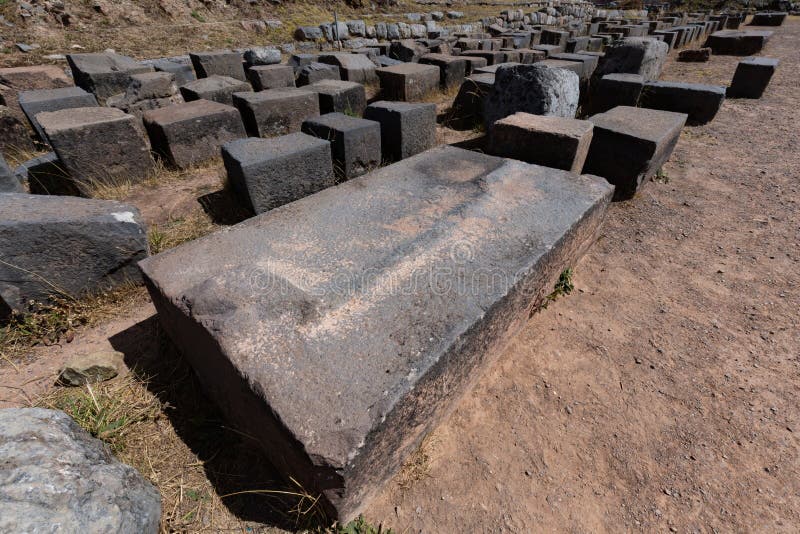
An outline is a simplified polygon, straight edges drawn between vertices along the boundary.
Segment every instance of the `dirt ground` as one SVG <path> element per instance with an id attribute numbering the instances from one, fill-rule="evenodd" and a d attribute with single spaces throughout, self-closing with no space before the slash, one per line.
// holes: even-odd
<path id="1" fill-rule="evenodd" d="M 800 372 L 800 191 L 800 109 L 800 19 L 794 18 L 778 29 L 762 55 L 780 58 L 781 64 L 762 100 L 727 100 L 711 125 L 686 128 L 662 178 L 647 185 L 634 200 L 612 204 L 600 239 L 575 269 L 575 291 L 534 316 L 476 388 L 463 399 L 451 417 L 432 434 L 414 460 L 414 469 L 398 475 L 366 510 L 366 518 L 401 532 L 591 532 L 632 530 L 690 532 L 770 531 L 795 533 L 800 527 Z M 121 455 L 161 487 L 165 500 L 165 531 L 270 531 L 291 526 L 256 497 L 221 498 L 228 493 L 277 484 L 251 445 L 218 420 L 178 356 L 163 348 L 152 306 L 144 297 L 118 317 L 78 333 L 73 343 L 37 348 L 15 366 L 0 361 L 0 406 L 26 405 L 51 387 L 57 369 L 72 354 L 110 347 L 125 353 L 127 364 L 158 378 L 147 387 L 164 406 L 163 415 L 140 430 L 152 453 L 144 458 L 129 450 Z M 191 200 L 219 188 L 219 169 L 206 169 L 188 181 L 130 195 L 152 223 L 162 224 L 200 208 Z M 728 84 L 739 57 L 713 57 L 707 64 L 669 62 L 662 79 Z"/>

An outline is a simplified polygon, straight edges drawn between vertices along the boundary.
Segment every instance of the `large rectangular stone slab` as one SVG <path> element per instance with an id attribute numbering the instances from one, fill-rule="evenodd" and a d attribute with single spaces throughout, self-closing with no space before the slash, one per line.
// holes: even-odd
<path id="1" fill-rule="evenodd" d="M 435 92 L 439 88 L 440 74 L 438 66 L 415 63 L 404 63 L 398 65 L 377 69 L 377 74 L 381 84 L 381 95 L 384 100 L 412 101 L 421 99 Z"/>
<path id="2" fill-rule="evenodd" d="M 271 65 L 258 65 L 250 67 L 247 72 L 251 84 L 256 91 L 263 91 L 271 89 L 289 87 L 295 87 L 295 76 L 294 69 L 288 65 L 273 64 Z"/>
<path id="3" fill-rule="evenodd" d="M 252 91 L 252 86 L 247 82 L 225 76 L 213 75 L 208 77 L 204 77 L 188 83 L 180 87 L 180 91 L 183 98 L 186 102 L 194 101 L 203 99 L 228 105 L 232 105 L 232 96 L 234 93 Z"/>
<path id="4" fill-rule="evenodd" d="M 718 86 L 702 84 L 663 81 L 647 82 L 642 91 L 639 103 L 641 107 L 687 114 L 687 124 L 694 125 L 701 125 L 710 122 L 718 112 L 725 98 L 726 88 L 722 86 Z"/>
<path id="5" fill-rule="evenodd" d="M 466 76 L 467 66 L 467 60 L 461 57 L 442 54 L 427 54 L 419 59 L 419 63 L 434 65 L 438 67 L 440 71 L 440 86 L 445 90 L 460 86 Z"/>
<path id="6" fill-rule="evenodd" d="M 593 81 L 589 106 L 592 114 L 602 113 L 618 106 L 624 106 L 637 107 L 645 81 L 643 76 L 636 74 L 608 74 L 597 80 Z"/>
<path id="7" fill-rule="evenodd" d="M 594 124 L 593 137 L 584 167 L 582 172 L 604 177 L 616 187 L 615 199 L 623 199 L 632 197 L 647 179 L 655 174 L 669 158 L 677 142 L 687 117 L 685 114 L 650 109 L 619 106 L 607 112 L 592 116 L 588 120 Z"/>
<path id="8" fill-rule="evenodd" d="M 377 81 L 375 64 L 366 56 L 361 54 L 343 53 L 334 53 L 332 54 L 320 54 L 318 61 L 322 63 L 334 65 L 339 68 L 341 79 L 352 82 L 363 83 L 371 83 Z"/>
<path id="9" fill-rule="evenodd" d="M 380 165 L 382 156 L 381 149 L 381 128 L 378 122 L 350 116 L 340 113 L 331 113 L 306 120 L 303 124 L 302 131 L 307 134 L 329 141 L 335 172 L 339 180 L 348 180 L 364 174 Z"/>
<path id="10" fill-rule="evenodd" d="M 130 75 L 140 73 L 153 71 L 153 67 L 138 62 L 132 58 L 111 53 L 86 53 L 84 54 L 70 54 L 66 56 L 76 85 L 89 92 L 93 93 L 102 101 L 115 94 L 124 92 L 130 81 Z"/>
<path id="11" fill-rule="evenodd" d="M 731 84 L 727 89 L 726 96 L 733 98 L 760 98 L 768 85 L 779 63 L 778 59 L 762 57 L 751 57 L 739 62 L 733 77 Z"/>
<path id="12" fill-rule="evenodd" d="M 362 116 L 366 106 L 366 92 L 364 86 L 358 83 L 341 80 L 323 80 L 306 86 L 306 88 L 315 92 L 319 98 L 319 109 L 321 114 L 339 112 L 355 116 Z"/>
<path id="13" fill-rule="evenodd" d="M 35 116 L 42 112 L 82 107 L 93 107 L 98 106 L 96 98 L 93 94 L 87 92 L 79 87 L 72 86 L 62 88 L 34 90 L 21 92 L 18 97 L 19 105 L 41 141 L 47 142 L 44 131 Z"/>
<path id="14" fill-rule="evenodd" d="M 233 78 L 242 81 L 247 81 L 244 68 L 243 58 L 241 53 L 228 50 L 217 50 L 205 52 L 195 52 L 189 54 L 190 59 L 198 78 L 204 78 L 216 75 Z"/>
<path id="15" fill-rule="evenodd" d="M 255 93 L 251 92 L 233 94 L 233 104 L 240 111 L 245 128 L 249 136 L 256 137 L 269 137 L 299 132 L 303 123 L 306 119 L 320 115 L 319 98 L 316 92 L 303 88 L 280 88 Z"/>
<path id="16" fill-rule="evenodd" d="M 72 86 L 73 82 L 68 78 L 63 69 L 55 65 L 39 65 L 35 66 L 28 66 L 0 68 L 0 96 L 6 105 L 18 116 L 20 111 L 17 102 L 19 93 L 25 91 L 62 88 Z"/>
<path id="17" fill-rule="evenodd" d="M 140 263 L 163 327 L 190 361 L 208 394 L 239 429 L 258 440 L 273 463 L 316 496 L 336 520 L 345 521 L 356 515 L 495 359 L 508 340 L 528 320 L 563 269 L 574 264 L 594 238 L 613 191 L 605 180 L 494 157 L 452 147 L 439 147 L 253 218 L 232 228 L 180 246 Z"/>
<path id="18" fill-rule="evenodd" d="M 771 37 L 773 32 L 769 31 L 747 30 L 748 31 L 730 30 L 723 30 L 712 33 L 707 39 L 704 46 L 711 48 L 713 55 L 732 55 L 747 56 L 755 54 L 761 51 Z"/>
<path id="19" fill-rule="evenodd" d="M 436 140 L 436 106 L 432 103 L 412 103 L 379 101 L 371 104 L 365 110 L 364 118 L 378 122 L 381 129 L 381 144 L 384 161 L 400 161 L 434 147 Z"/>

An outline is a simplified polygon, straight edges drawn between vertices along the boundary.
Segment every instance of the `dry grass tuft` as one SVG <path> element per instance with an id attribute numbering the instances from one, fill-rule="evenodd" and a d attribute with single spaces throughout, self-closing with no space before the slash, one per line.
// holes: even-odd
<path id="1" fill-rule="evenodd" d="M 431 462 L 439 441 L 439 439 L 434 432 L 425 437 L 418 448 L 408 459 L 404 464 L 396 478 L 398 486 L 403 490 L 409 489 L 417 482 L 430 476 Z"/>
<path id="2" fill-rule="evenodd" d="M 220 227 L 213 223 L 203 211 L 197 210 L 183 217 L 173 218 L 162 224 L 152 225 L 148 232 L 148 237 L 151 253 L 156 254 L 168 249 L 209 234 Z"/>

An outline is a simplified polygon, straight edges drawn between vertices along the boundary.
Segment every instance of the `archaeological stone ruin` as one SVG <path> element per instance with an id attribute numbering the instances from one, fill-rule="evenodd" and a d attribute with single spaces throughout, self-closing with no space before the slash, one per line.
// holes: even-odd
<path id="1" fill-rule="evenodd" d="M 459 11 L 418 14 L 394 21 L 335 20 L 296 27 L 292 47 L 236 45 L 228 49 L 183 50 L 181 56 L 138 58 L 115 53 L 72 50 L 61 64 L 0 68 L 0 92 L 6 125 L 0 161 L 0 322 L 9 322 L 67 298 L 80 299 L 127 284 L 145 285 L 157 311 L 157 321 L 231 425 L 256 441 L 279 473 L 315 496 L 331 519 L 345 522 L 357 516 L 484 371 L 490 368 L 501 347 L 543 303 L 561 273 L 576 263 L 596 239 L 611 201 L 635 203 L 671 156 L 683 132 L 710 123 L 736 99 L 768 98 L 779 60 L 761 55 L 787 14 L 771 12 L 684 13 L 660 5 L 641 10 L 606 9 L 581 0 L 566 0 L 507 6 L 494 16 L 471 22 Z M 154 488 L 106 453 L 62 413 L 43 410 L 16 413 L 0 410 L 0 449 L 23 435 L 22 422 L 44 437 L 36 446 L 39 464 L 11 454 L 11 468 L 0 462 L 0 511 L 5 506 L 3 472 L 30 477 L 35 488 L 78 486 L 90 506 L 89 518 L 116 503 L 106 531 L 157 532 L 160 510 Z M 167 174 L 206 168 L 219 172 L 226 194 L 245 220 L 151 256 L 145 215 L 132 203 L 108 200 L 121 191 L 150 191 Z M 36 531 L 42 522 L 64 520 L 67 531 L 79 531 L 85 519 L 67 514 L 81 497 L 48 490 L 48 505 L 16 503 L 13 517 L 0 512 L 0 531 Z M 682 67 L 701 69 L 718 56 L 738 56 L 728 85 L 699 84 L 663 76 L 665 63 L 680 59 Z M 79 473 L 49 478 L 43 472 L 60 446 L 88 458 Z M 46 435 L 43 424 L 50 424 L 67 438 Z M 24 158 L 7 147 L 34 148 Z"/>

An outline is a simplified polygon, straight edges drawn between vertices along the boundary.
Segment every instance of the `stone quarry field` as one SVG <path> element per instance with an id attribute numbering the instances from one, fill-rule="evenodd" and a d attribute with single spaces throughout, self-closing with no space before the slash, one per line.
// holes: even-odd
<path id="1" fill-rule="evenodd" d="M 499 360 L 368 508 L 364 517 L 399 532 L 654 531 L 796 531 L 800 522 L 800 403 L 797 393 L 800 383 L 800 164 L 798 127 L 800 20 L 792 16 L 776 33 L 761 54 L 782 60 L 765 95 L 760 100 L 727 100 L 711 124 L 686 128 L 665 170 L 633 200 L 612 204 L 598 242 L 574 268 L 574 291 L 535 315 L 507 347 Z M 271 532 L 313 525 L 319 518 L 311 496 L 278 480 L 250 438 L 227 426 L 203 394 L 191 372 L 162 334 L 145 290 L 134 286 L 71 310 L 74 323 L 55 345 L 44 342 L 0 361 L 0 407 L 38 405 L 55 406 L 82 416 L 81 424 L 94 425 L 122 460 L 134 466 L 163 492 L 163 531 L 228 531 Z M 149 225 L 153 253 L 217 229 L 236 214 L 218 213 L 214 223 L 200 205 L 225 205 L 220 164 L 179 172 L 164 172 L 156 182 L 104 193 L 137 205 Z M 66 393 L 51 388 L 58 369 L 71 355 L 106 349 L 122 351 L 131 372 L 108 383 Z M 713 55 L 709 63 L 676 63 L 673 52 L 661 79 L 728 85 L 740 57 Z M 478 135 L 439 129 L 441 143 Z M 444 110 L 452 94 L 436 102 Z"/>

